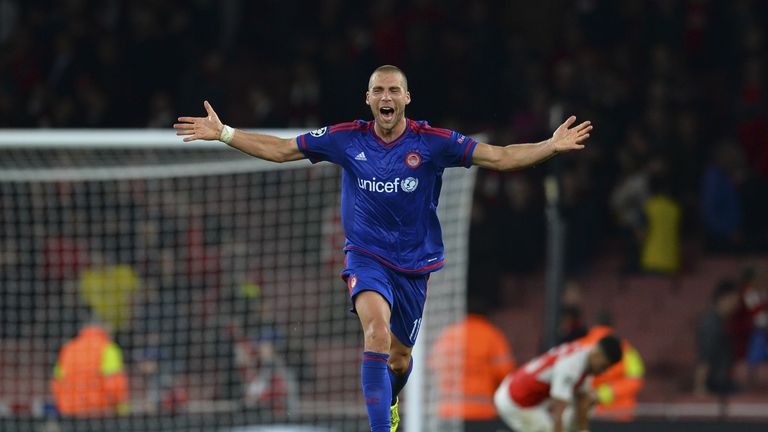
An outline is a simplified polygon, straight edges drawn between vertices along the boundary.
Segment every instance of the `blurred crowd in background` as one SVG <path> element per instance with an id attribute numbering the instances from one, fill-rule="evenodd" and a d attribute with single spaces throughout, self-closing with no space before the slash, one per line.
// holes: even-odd
<path id="1" fill-rule="evenodd" d="M 345 337 L 344 324 L 346 298 L 339 294 L 337 271 L 342 255 L 326 253 L 341 235 L 335 206 L 325 210 L 318 205 L 307 207 L 306 195 L 314 195 L 317 202 L 326 190 L 331 198 L 338 194 L 339 173 L 329 166 L 318 170 L 295 172 L 229 174 L 192 178 L 0 183 L 0 270 L 0 371 L 0 416 L 36 412 L 30 401 L 47 391 L 45 386 L 56 363 L 77 363 L 77 359 L 62 362 L 61 348 L 88 329 L 101 328 L 122 350 L 120 371 L 128 371 L 127 384 L 118 385 L 121 403 L 131 394 L 134 400 L 127 413 L 174 413 L 191 400 L 236 400 L 234 408 L 261 411 L 281 417 L 298 394 L 297 382 L 302 379 L 303 391 L 311 395 L 327 383 L 314 377 L 306 350 Z M 76 384 L 60 379 L 57 399 L 66 400 L 79 391 Z M 307 234 L 286 243 L 284 237 L 295 229 L 306 230 Z M 87 407 L 73 406 L 61 413 L 83 415 Z M 79 361 L 89 367 L 100 364 L 81 355 Z M 302 305 L 303 292 L 313 292 L 313 300 Z M 296 188 L 273 188 L 275 183 L 289 184 L 288 177 Z M 78 381 L 64 369 L 63 377 Z M 111 399 L 106 385 L 102 398 Z"/>

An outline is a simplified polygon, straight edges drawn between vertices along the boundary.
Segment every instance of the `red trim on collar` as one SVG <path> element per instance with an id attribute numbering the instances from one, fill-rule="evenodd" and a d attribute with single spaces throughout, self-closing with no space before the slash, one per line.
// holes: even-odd
<path id="1" fill-rule="evenodd" d="M 375 120 L 371 122 L 370 130 L 372 134 L 376 139 L 379 144 L 388 149 L 392 148 L 404 139 L 410 129 L 410 120 L 405 117 L 406 125 L 404 130 L 399 137 L 393 141 L 388 143 L 379 137 L 375 130 Z"/>

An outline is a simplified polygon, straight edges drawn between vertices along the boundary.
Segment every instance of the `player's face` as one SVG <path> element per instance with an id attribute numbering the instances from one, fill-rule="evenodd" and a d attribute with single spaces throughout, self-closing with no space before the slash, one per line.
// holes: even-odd
<path id="1" fill-rule="evenodd" d="M 404 119 L 405 106 L 409 104 L 411 100 L 409 92 L 405 90 L 404 81 L 402 75 L 396 72 L 377 72 L 371 78 L 369 84 L 369 88 L 366 94 L 366 103 L 370 106 L 375 120 L 378 126 L 386 130 L 392 130 L 398 123 Z"/>
<path id="2" fill-rule="evenodd" d="M 606 355 L 598 348 L 594 348 L 591 352 L 589 356 L 589 364 L 590 372 L 595 375 L 602 373 L 610 367 L 611 365 Z"/>

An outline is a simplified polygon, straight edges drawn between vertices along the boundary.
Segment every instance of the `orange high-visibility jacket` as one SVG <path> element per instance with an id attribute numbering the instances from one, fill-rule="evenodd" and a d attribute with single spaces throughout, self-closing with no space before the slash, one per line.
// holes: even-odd
<path id="1" fill-rule="evenodd" d="M 123 368 L 122 352 L 118 346 L 110 340 L 106 331 L 97 326 L 90 326 L 82 329 L 76 338 L 66 344 L 61 350 L 54 371 L 54 377 L 51 384 L 56 405 L 61 414 L 65 415 L 86 417 L 113 414 L 124 410 L 129 394 L 127 378 Z"/>
<path id="2" fill-rule="evenodd" d="M 497 414 L 493 401 L 493 396 L 496 389 L 506 375 L 514 370 L 515 364 L 509 345 L 502 332 L 483 316 L 471 314 L 463 321 L 447 327 L 434 344 L 429 359 L 429 365 L 437 374 L 440 391 L 439 414 L 441 418 L 457 418 L 467 420 L 488 420 L 496 418 Z"/>
<path id="3" fill-rule="evenodd" d="M 636 349 L 625 340 L 622 340 L 623 357 L 621 361 L 593 379 L 593 386 L 598 398 L 598 404 L 595 411 L 596 415 L 607 417 L 617 420 L 629 421 L 633 418 L 637 402 L 635 397 L 644 384 L 644 365 L 642 359 Z M 595 344 L 603 337 L 614 332 L 611 328 L 606 326 L 595 326 L 589 332 L 581 341 L 586 344 Z"/>

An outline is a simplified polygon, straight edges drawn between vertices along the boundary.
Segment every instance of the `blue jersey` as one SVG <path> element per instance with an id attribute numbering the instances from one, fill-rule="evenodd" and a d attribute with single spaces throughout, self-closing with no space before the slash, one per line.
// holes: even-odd
<path id="1" fill-rule="evenodd" d="M 444 169 L 448 167 L 470 167 L 477 142 L 454 131 L 430 127 L 426 122 L 407 120 L 407 127 L 401 136 L 388 144 L 380 139 L 374 129 L 374 123 L 360 120 L 322 128 L 297 137 L 298 147 L 311 162 L 328 161 L 343 167 L 342 180 L 341 218 L 346 237 L 345 250 L 369 255 L 399 272 L 411 274 L 426 274 L 444 266 L 444 251 L 441 228 L 436 214 Z"/>

